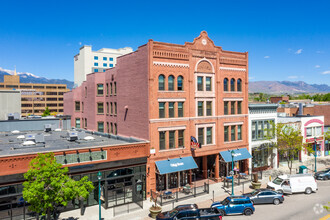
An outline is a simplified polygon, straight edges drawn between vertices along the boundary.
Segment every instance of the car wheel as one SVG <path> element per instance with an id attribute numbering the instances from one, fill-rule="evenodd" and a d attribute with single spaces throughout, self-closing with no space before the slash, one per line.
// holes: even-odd
<path id="1" fill-rule="evenodd" d="M 308 187 L 308 188 L 305 189 L 305 193 L 307 194 L 311 194 L 312 193 L 312 189 Z"/>
<path id="2" fill-rule="evenodd" d="M 222 216 L 226 215 L 225 214 L 225 211 L 223 210 L 219 210 L 219 214 Z"/>
<path id="3" fill-rule="evenodd" d="M 273 204 L 275 205 L 279 205 L 280 204 L 280 200 L 278 199 L 274 199 Z"/>
<path id="4" fill-rule="evenodd" d="M 251 209 L 245 209 L 244 211 L 244 215 L 249 216 L 253 213 Z"/>

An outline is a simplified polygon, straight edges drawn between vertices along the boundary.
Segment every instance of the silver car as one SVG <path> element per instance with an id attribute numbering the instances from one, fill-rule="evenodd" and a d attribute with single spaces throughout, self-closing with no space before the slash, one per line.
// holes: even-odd
<path id="1" fill-rule="evenodd" d="M 246 196 L 250 198 L 254 205 L 255 204 L 264 204 L 271 203 L 277 205 L 283 202 L 284 201 L 284 197 L 283 194 L 276 192 L 272 190 L 266 189 L 258 189 L 256 190 L 255 190 L 250 193 L 244 194 L 244 196 Z"/>

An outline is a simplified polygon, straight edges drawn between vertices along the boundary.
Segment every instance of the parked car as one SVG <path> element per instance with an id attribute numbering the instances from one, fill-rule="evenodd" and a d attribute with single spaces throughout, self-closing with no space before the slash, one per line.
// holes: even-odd
<path id="1" fill-rule="evenodd" d="M 275 205 L 277 205 L 283 202 L 284 201 L 284 197 L 282 193 L 279 193 L 272 190 L 266 189 L 258 189 L 256 190 L 255 190 L 250 193 L 242 194 L 245 196 L 249 197 L 252 203 L 255 204 L 259 204 L 272 203 Z"/>
<path id="2" fill-rule="evenodd" d="M 320 171 L 315 174 L 315 178 L 319 180 L 330 180 L 330 168 L 328 168 L 322 171 Z"/>
<path id="3" fill-rule="evenodd" d="M 288 194 L 304 192 L 307 194 L 311 194 L 312 192 L 316 192 L 317 188 L 317 184 L 315 178 L 310 174 L 297 174 L 293 175 L 281 175 L 279 176 L 271 182 L 268 182 L 267 187 L 268 188 L 278 192 Z"/>
<path id="4" fill-rule="evenodd" d="M 185 208 L 190 209 L 188 208 L 193 209 L 198 209 L 198 205 L 196 204 L 185 204 L 183 205 L 179 205 L 174 208 L 176 209 Z"/>
<path id="5" fill-rule="evenodd" d="M 182 206 L 178 208 L 176 208 L 168 212 L 164 212 L 159 214 L 156 216 L 156 220 L 186 220 L 190 219 L 199 220 L 211 220 L 220 219 L 221 213 L 216 208 L 196 209 L 195 209 L 190 205 L 186 205 L 188 206 Z"/>
<path id="6" fill-rule="evenodd" d="M 254 206 L 249 197 L 245 196 L 230 196 L 221 202 L 214 202 L 211 206 L 211 208 L 217 208 L 222 216 L 224 215 L 235 214 L 242 214 L 249 215 L 253 214 L 255 210 Z"/>

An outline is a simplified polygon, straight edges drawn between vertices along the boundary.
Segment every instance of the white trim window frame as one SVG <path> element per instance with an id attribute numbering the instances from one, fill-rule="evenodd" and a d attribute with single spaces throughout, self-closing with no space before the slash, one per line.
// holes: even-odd
<path id="1" fill-rule="evenodd" d="M 197 72 L 199 73 L 195 73 L 195 97 L 215 97 L 215 74 L 213 73 L 201 73 Z M 198 77 L 203 77 L 203 91 L 198 91 Z M 210 77 L 211 79 L 211 91 L 206 91 L 206 77 Z"/>
<path id="2" fill-rule="evenodd" d="M 215 116 L 215 98 L 196 98 L 195 101 L 196 113 L 196 117 L 211 117 Z M 198 102 L 203 102 L 203 114 L 202 116 L 198 116 Z M 207 102 L 210 101 L 212 102 L 212 113 L 211 115 L 207 115 Z"/>
<path id="3" fill-rule="evenodd" d="M 204 128 L 204 132 L 203 137 L 204 135 L 204 141 L 203 139 L 204 144 L 202 144 L 202 148 L 204 146 L 210 146 L 215 145 L 216 141 L 215 137 L 216 132 L 215 130 L 216 124 L 215 122 L 213 123 L 206 123 L 196 124 L 196 130 L 195 132 L 196 136 L 194 137 L 198 137 L 198 129 L 200 128 Z M 210 128 L 208 127 L 212 127 L 212 142 L 211 144 L 207 144 L 207 128 Z"/>

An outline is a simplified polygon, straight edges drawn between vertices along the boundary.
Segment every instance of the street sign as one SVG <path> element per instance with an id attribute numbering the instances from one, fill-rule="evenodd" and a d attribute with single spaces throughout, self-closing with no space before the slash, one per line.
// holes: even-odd
<path id="1" fill-rule="evenodd" d="M 234 171 L 230 171 L 229 173 L 230 175 L 234 175 Z"/>

